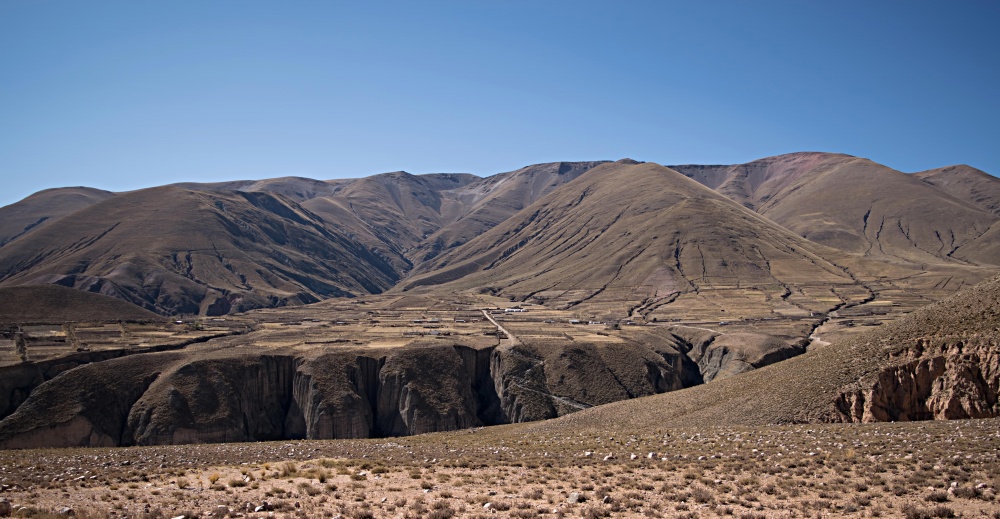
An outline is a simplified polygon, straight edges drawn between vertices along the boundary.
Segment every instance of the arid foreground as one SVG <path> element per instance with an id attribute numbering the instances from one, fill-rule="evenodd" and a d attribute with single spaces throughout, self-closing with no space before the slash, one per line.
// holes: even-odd
<path id="1" fill-rule="evenodd" d="M 1000 517 L 996 494 L 1000 479 L 1000 421 L 991 419 L 969 421 L 775 426 L 750 428 L 669 429 L 634 436 L 613 431 L 598 436 L 579 433 L 539 433 L 536 426 L 514 425 L 393 439 L 295 442 L 0 452 L 0 498 L 10 501 L 13 516 L 44 517 L 62 514 L 92 517 L 474 517 Z"/>

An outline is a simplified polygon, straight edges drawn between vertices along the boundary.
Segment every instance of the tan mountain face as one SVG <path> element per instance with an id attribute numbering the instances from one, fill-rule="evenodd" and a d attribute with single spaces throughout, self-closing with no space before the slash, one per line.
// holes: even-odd
<path id="1" fill-rule="evenodd" d="M 572 181 L 603 162 L 560 162 L 528 166 L 516 171 L 496 175 L 471 183 L 447 194 L 459 211 L 459 216 L 453 221 L 434 232 L 407 254 L 418 266 L 418 271 L 425 271 L 424 265 L 443 252 L 456 248 L 494 227 L 557 188 Z"/>
<path id="2" fill-rule="evenodd" d="M 587 301 L 639 302 L 727 287 L 744 287 L 748 290 L 780 294 L 786 285 L 807 279 L 822 284 L 852 283 L 842 269 L 817 255 L 817 247 L 669 169 L 653 164 L 613 164 L 597 167 L 469 243 L 434 260 L 432 265 L 423 267 L 431 274 L 415 276 L 401 285 L 402 289 L 451 282 L 457 288 L 486 288 L 498 294 L 571 308 Z"/>
<path id="3" fill-rule="evenodd" d="M 164 317 L 138 307 L 123 300 L 91 292 L 82 291 L 56 285 L 29 285 L 0 288 L 0 325 L 14 323 L 78 322 L 95 321 L 145 321 L 158 322 L 163 321 Z"/>
<path id="4" fill-rule="evenodd" d="M 374 293 L 390 287 L 400 276 L 391 265 L 287 199 L 264 193 L 221 192 L 209 193 L 166 187 L 125 193 L 87 207 L 5 245 L 0 254 L 0 283 L 6 286 L 51 283 L 111 295 L 161 313 L 215 315 L 247 308 L 312 302 L 327 297 Z"/>
<path id="5" fill-rule="evenodd" d="M 849 156 L 819 153 L 802 153 L 768 158 L 742 165 L 728 166 L 675 166 L 677 170 L 811 241 L 849 252 L 882 260 L 926 263 L 959 262 L 996 265 L 997 258 L 981 251 L 988 240 L 986 234 L 998 221 L 997 215 L 968 200 L 923 181 L 918 176 L 905 174 L 867 160 Z"/>
<path id="6" fill-rule="evenodd" d="M 0 247 L 25 234 L 39 227 L 53 222 L 65 216 L 83 208 L 114 196 L 114 193 L 85 187 L 70 187 L 45 190 L 34 194 L 16 203 L 0 208 Z"/>
<path id="7" fill-rule="evenodd" d="M 958 165 L 929 170 L 912 174 L 916 177 L 938 188 L 959 199 L 976 205 L 995 214 L 1000 214 L 1000 180 L 984 172 L 966 165 Z"/>

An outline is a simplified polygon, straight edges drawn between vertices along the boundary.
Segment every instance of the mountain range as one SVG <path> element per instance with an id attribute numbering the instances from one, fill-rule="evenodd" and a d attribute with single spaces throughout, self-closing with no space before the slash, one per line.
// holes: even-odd
<path id="1" fill-rule="evenodd" d="M 644 312 L 670 298 L 707 299 L 713 290 L 747 289 L 772 308 L 823 310 L 806 285 L 849 285 L 887 277 L 900 278 L 921 289 L 955 289 L 985 278 L 999 263 L 1000 180 L 964 165 L 906 174 L 861 158 L 829 153 L 795 153 L 732 166 L 663 166 L 633 161 L 541 164 L 484 178 L 466 174 L 412 175 L 401 171 L 357 179 L 321 181 L 296 177 L 200 184 L 185 183 L 116 194 L 82 187 L 45 190 L 0 210 L 0 286 L 54 284 L 110 295 L 165 315 L 210 315 L 447 284 L 448 290 L 476 287 L 518 299 L 555 302 L 567 308 L 614 302 L 614 312 Z"/>
<path id="2" fill-rule="evenodd" d="M 1000 180 L 964 165 L 906 174 L 858 157 L 812 152 L 777 156 L 735 166 L 665 165 L 632 160 L 539 164 L 485 178 L 467 174 L 412 174 L 399 172 L 329 182 L 295 177 L 221 183 L 184 183 L 116 194 L 82 187 L 46 190 L 0 210 L 0 321 L 6 338 L 43 334 L 28 348 L 39 359 L 0 367 L 0 446 L 122 445 L 402 435 L 566 416 L 550 427 L 602 428 L 601 422 L 627 423 L 635 405 L 653 405 L 650 416 L 677 423 L 774 423 L 795 421 L 877 421 L 996 416 L 998 361 L 992 347 L 1000 254 L 993 236 L 1000 231 Z M 83 344 L 70 358 L 58 352 L 58 333 L 38 324 L 69 321 L 119 323 L 93 353 Z M 147 336 L 176 336 L 178 347 L 137 349 L 126 320 Z M 207 322 L 232 323 L 198 338 L 183 335 Z M 647 403 L 610 403 L 655 394 Z M 176 318 L 166 329 L 155 314 Z M 103 338 L 100 323 L 85 330 Z"/>

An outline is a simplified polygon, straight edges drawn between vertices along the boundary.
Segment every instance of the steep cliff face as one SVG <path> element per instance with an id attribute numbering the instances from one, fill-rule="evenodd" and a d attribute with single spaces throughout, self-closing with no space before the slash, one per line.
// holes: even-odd
<path id="1" fill-rule="evenodd" d="M 770 335 L 751 333 L 720 333 L 701 328 L 678 326 L 672 328 L 672 332 L 687 360 L 696 365 L 699 379 L 696 383 L 706 382 L 727 377 L 757 369 L 805 353 L 804 342 L 792 339 L 784 340 Z"/>
<path id="2" fill-rule="evenodd" d="M 683 354 L 666 343 L 658 347 L 641 346 L 635 343 L 615 344 L 551 344 L 540 343 L 496 349 L 491 359 L 491 369 L 504 423 L 534 421 L 557 417 L 591 407 L 616 401 L 681 389 L 700 381 L 696 366 Z"/>
<path id="3" fill-rule="evenodd" d="M 443 348 L 431 346 L 417 346 L 404 349 L 388 357 L 383 368 L 380 372 L 377 404 L 378 414 L 376 426 L 381 435 L 399 436 L 460 429 L 483 425 L 478 418 L 472 380 L 460 355 L 452 348 Z"/>
<path id="4" fill-rule="evenodd" d="M 35 388 L 25 402 L 12 414 L 0 422 L 0 448 L 22 448 L 125 445 L 131 443 L 128 438 L 123 436 L 131 409 L 161 373 L 161 366 L 177 362 L 182 358 L 179 353 L 170 353 L 139 355 L 84 365 L 64 372 Z"/>
<path id="5" fill-rule="evenodd" d="M 368 438 L 375 434 L 374 428 L 379 375 L 384 359 L 374 358 L 353 353 L 331 353 L 307 360 L 299 366 L 294 375 L 291 406 L 288 412 L 288 429 L 285 434 L 291 438 L 323 439 L 334 438 Z"/>
<path id="6" fill-rule="evenodd" d="M 123 444 L 160 444 L 228 442 L 280 439 L 286 437 L 286 421 L 291 399 L 295 359 L 287 356 L 261 355 L 260 356 L 201 360 L 184 364 L 163 374 L 132 407 L 128 415 L 128 427 L 122 439 Z"/>
<path id="7" fill-rule="evenodd" d="M 910 347 L 897 351 L 891 365 L 859 382 L 856 387 L 842 393 L 834 402 L 838 413 L 832 418 L 853 422 L 900 421 L 943 419 L 980 418 L 999 416 L 998 393 L 1000 389 L 1000 349 L 995 341 L 976 337 L 956 341 L 919 339 Z"/>
<path id="8" fill-rule="evenodd" d="M 228 348 L 198 353 L 176 352 L 138 355 L 79 366 L 38 385 L 14 413 L 0 422 L 0 448 L 174 444 L 296 439 L 364 438 L 408 435 L 551 418 L 609 402 L 684 388 L 691 362 L 673 348 L 647 348 L 634 343 L 607 345 L 562 344 L 480 349 L 432 340 L 397 349 L 347 349 L 324 352 L 306 352 L 277 348 Z M 24 371 L 22 379 L 41 376 L 34 371 Z"/>

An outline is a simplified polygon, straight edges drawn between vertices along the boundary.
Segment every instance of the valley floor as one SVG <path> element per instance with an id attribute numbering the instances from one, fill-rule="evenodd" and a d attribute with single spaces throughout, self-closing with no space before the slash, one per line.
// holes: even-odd
<path id="1" fill-rule="evenodd" d="M 632 434 L 611 431 L 597 436 L 524 424 L 400 438 L 333 441 L 291 441 L 262 443 L 0 452 L 0 499 L 10 502 L 14 515 L 44 517 L 71 510 L 76 517 L 375 517 L 742 517 L 1000 517 L 1000 419 L 961 421 L 869 424 L 798 425 L 752 428 L 669 429 Z"/>

